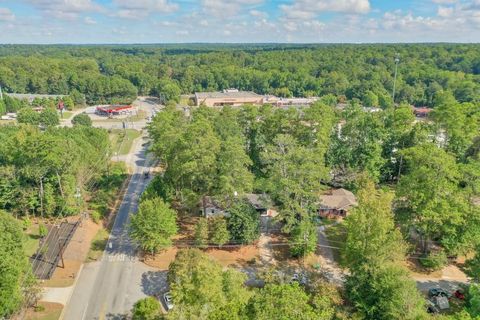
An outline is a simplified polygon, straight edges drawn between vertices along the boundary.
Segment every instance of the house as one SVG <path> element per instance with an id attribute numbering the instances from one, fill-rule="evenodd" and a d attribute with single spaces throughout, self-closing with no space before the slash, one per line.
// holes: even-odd
<path id="1" fill-rule="evenodd" d="M 265 194 L 245 194 L 245 199 L 254 207 L 257 212 L 259 212 L 261 216 L 274 217 L 278 216 L 278 212 L 273 208 L 272 203 L 272 202 L 269 196 Z"/>
<path id="2" fill-rule="evenodd" d="M 251 204 L 260 215 L 261 216 L 270 217 L 274 217 L 278 215 L 278 212 L 273 208 L 271 199 L 267 195 L 263 194 L 245 194 L 243 197 L 247 202 Z M 213 197 L 207 196 L 205 199 L 205 205 L 202 200 L 199 203 L 199 213 L 203 216 L 208 218 L 219 217 L 229 217 L 228 209 L 219 201 Z M 205 214 L 204 211 L 204 205 L 205 207 Z"/>
<path id="3" fill-rule="evenodd" d="M 327 193 L 320 196 L 320 203 L 319 214 L 321 217 L 330 218 L 341 219 L 347 216 L 350 209 L 357 205 L 356 198 L 353 193 L 342 188 L 340 189 L 334 189 L 327 192 Z"/>
<path id="4" fill-rule="evenodd" d="M 413 111 L 414 115 L 418 118 L 427 118 L 433 109 L 432 109 L 425 107 L 413 107 Z"/>
<path id="5" fill-rule="evenodd" d="M 207 218 L 222 217 L 229 217 L 229 214 L 221 203 L 212 197 L 208 196 L 207 196 L 202 200 L 200 201 L 199 206 L 200 210 L 199 211 L 201 215 Z M 205 201 L 205 203 L 202 202 Z M 204 211 L 205 208 L 205 213 Z"/>
<path id="6" fill-rule="evenodd" d="M 263 104 L 263 96 L 262 96 L 250 91 L 240 91 L 236 89 L 227 89 L 220 92 L 201 92 L 195 93 L 194 99 L 196 106 L 204 105 L 209 107 L 226 106 L 226 105 L 233 106 L 240 106 L 244 104 L 248 104 L 261 105 Z"/>

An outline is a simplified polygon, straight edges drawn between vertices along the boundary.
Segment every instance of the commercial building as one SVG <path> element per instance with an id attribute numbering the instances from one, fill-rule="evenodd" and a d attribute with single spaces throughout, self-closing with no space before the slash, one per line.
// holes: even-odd
<path id="1" fill-rule="evenodd" d="M 97 106 L 95 112 L 100 115 L 104 115 L 111 116 L 115 115 L 128 114 L 132 113 L 134 109 L 133 106 L 129 105 L 106 105 L 102 106 Z"/>
<path id="2" fill-rule="evenodd" d="M 209 107 L 232 106 L 240 106 L 244 104 L 263 105 L 263 96 L 262 96 L 250 91 L 240 91 L 236 89 L 228 89 L 221 92 L 201 92 L 195 93 L 194 99 L 196 106 L 204 105 Z"/>

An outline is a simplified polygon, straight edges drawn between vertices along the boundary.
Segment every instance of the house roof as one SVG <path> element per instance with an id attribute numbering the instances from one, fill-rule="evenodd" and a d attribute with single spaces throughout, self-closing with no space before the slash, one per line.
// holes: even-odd
<path id="1" fill-rule="evenodd" d="M 269 196 L 265 194 L 245 194 L 245 197 L 251 205 L 255 207 L 255 209 L 269 209 L 267 208 L 271 206 L 271 200 Z"/>
<path id="2" fill-rule="evenodd" d="M 214 98 L 218 99 L 227 98 L 262 98 L 262 96 L 250 91 L 225 91 L 223 92 L 199 92 L 195 93 L 196 98 L 199 99 Z"/>
<path id="3" fill-rule="evenodd" d="M 321 204 L 326 207 L 339 210 L 346 210 L 353 206 L 356 206 L 357 204 L 356 198 L 353 193 L 345 189 L 341 188 L 342 189 L 335 189 L 331 190 L 326 194 L 320 196 Z"/>

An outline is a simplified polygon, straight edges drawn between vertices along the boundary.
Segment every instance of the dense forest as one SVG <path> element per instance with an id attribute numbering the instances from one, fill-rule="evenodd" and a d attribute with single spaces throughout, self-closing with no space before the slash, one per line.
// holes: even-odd
<path id="1" fill-rule="evenodd" d="M 419 106 L 434 106 L 434 95 L 441 90 L 450 90 L 459 102 L 471 102 L 480 100 L 480 59 L 478 55 L 479 45 L 424 44 L 379 45 L 203 45 L 83 46 L 0 46 L 0 84 L 6 92 L 85 95 L 88 103 L 115 102 L 129 102 L 138 95 L 160 95 L 167 100 L 178 100 L 181 93 L 188 94 L 197 91 L 220 90 L 233 87 L 244 90 L 251 90 L 261 94 L 274 94 L 280 96 L 321 96 L 333 94 L 341 99 L 359 99 L 369 106 L 386 106 L 391 104 L 396 54 L 399 58 L 396 103 L 405 102 Z"/>

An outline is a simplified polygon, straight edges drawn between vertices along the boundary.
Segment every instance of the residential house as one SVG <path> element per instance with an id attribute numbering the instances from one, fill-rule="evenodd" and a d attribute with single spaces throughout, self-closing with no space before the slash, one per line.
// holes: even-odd
<path id="1" fill-rule="evenodd" d="M 356 198 L 353 193 L 345 189 L 341 188 L 342 189 L 334 189 L 330 190 L 326 193 L 320 196 L 320 201 L 319 216 L 327 218 L 341 219 L 345 218 L 348 214 L 349 210 L 353 207 L 357 205 Z"/>

